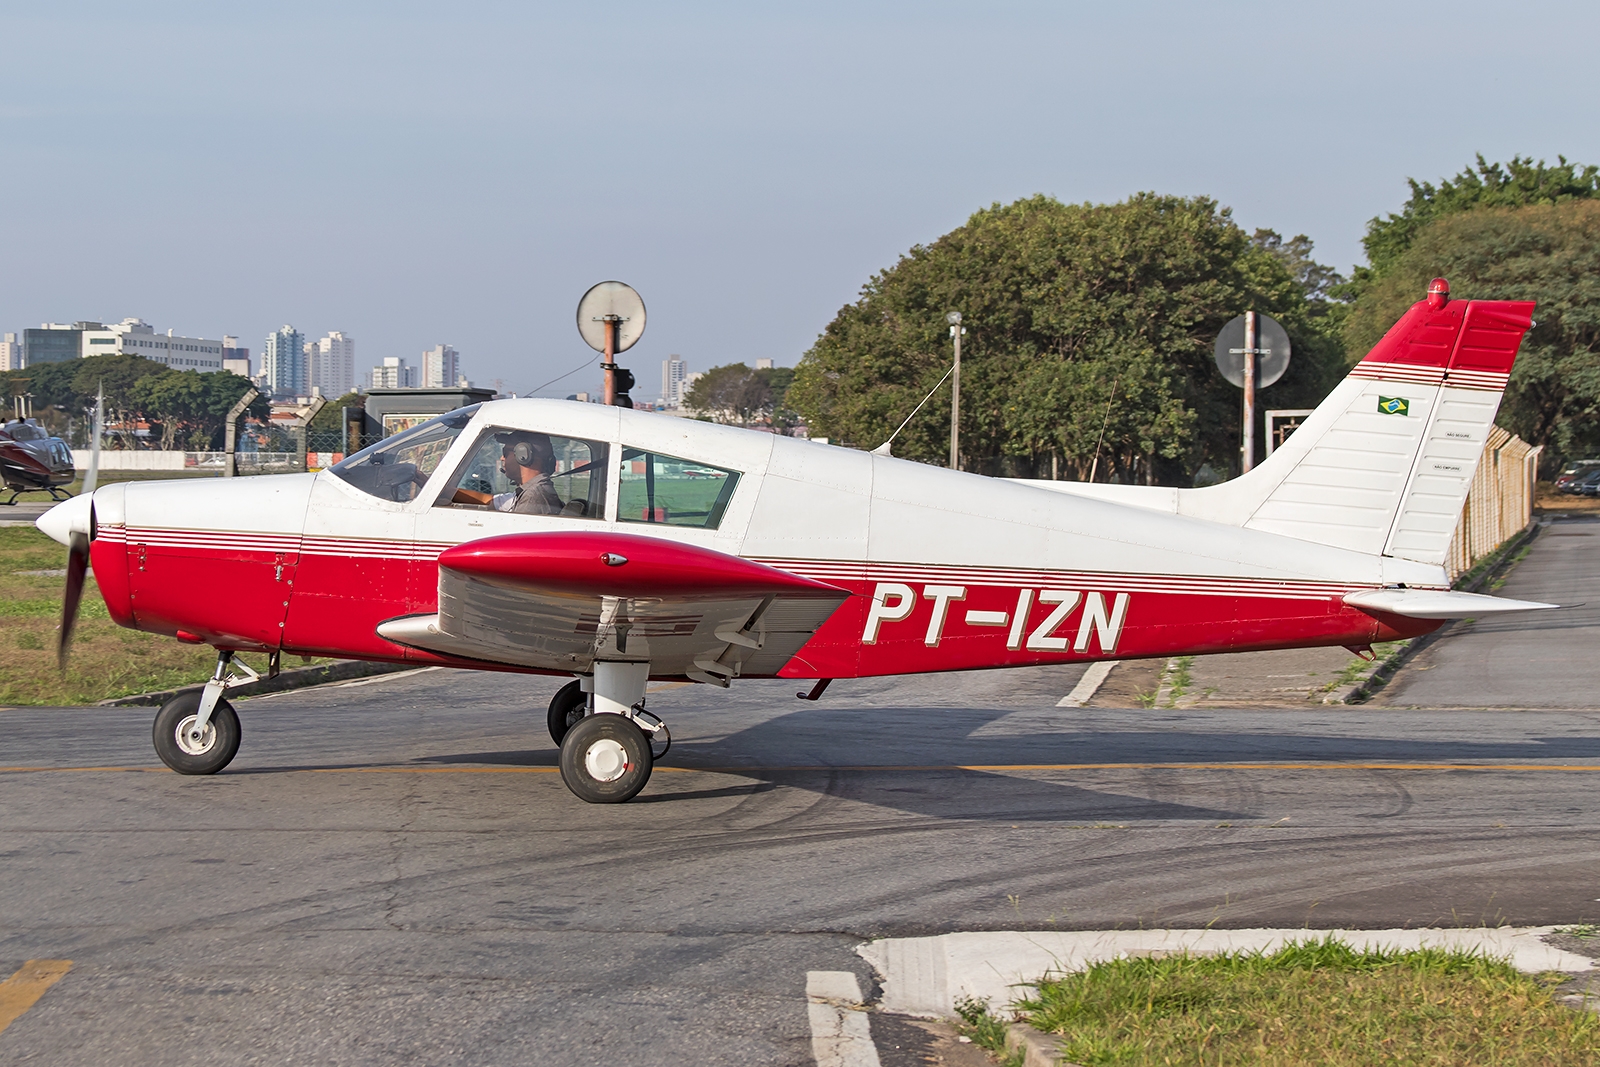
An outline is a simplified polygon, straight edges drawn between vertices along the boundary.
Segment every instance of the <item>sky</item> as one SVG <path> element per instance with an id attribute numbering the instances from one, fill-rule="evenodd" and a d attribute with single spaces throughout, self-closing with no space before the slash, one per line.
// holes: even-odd
<path id="1" fill-rule="evenodd" d="M 1113 202 L 1139 191 L 1216 197 L 1243 226 L 1311 236 L 1319 259 L 1348 272 L 1368 219 L 1402 206 L 1408 176 L 1431 181 L 1458 172 L 1478 154 L 1600 162 L 1593 70 L 1600 6 L 1576 2 L 1108 3 L 708 3 L 575 5 L 471 2 L 76 3 L 4 0 L 0 27 L 0 329 L 133 316 L 188 336 L 237 335 L 258 357 L 266 334 L 287 323 L 313 338 L 336 329 L 356 338 L 357 370 L 449 342 L 474 382 L 524 394 L 574 368 L 540 396 L 599 389 L 598 360 L 576 333 L 575 307 L 590 284 L 616 278 L 638 288 L 649 310 L 645 335 L 620 361 L 640 377 L 635 399 L 655 397 L 661 360 L 676 353 L 694 370 L 765 357 L 792 366 L 870 277 L 990 204 L 1045 193 L 1069 202 Z"/>

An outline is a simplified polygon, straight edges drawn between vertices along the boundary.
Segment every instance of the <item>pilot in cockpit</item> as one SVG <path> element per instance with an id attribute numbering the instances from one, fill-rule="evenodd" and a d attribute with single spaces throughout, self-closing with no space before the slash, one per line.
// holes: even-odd
<path id="1" fill-rule="evenodd" d="M 529 431 L 514 431 L 495 436 L 502 447 L 501 469 L 507 478 L 516 488 L 511 491 L 495 494 L 460 488 L 453 494 L 453 502 L 492 506 L 495 510 L 534 515 L 554 515 L 563 513 L 563 504 L 554 487 L 551 476 L 555 466 L 554 451 L 548 435 Z"/>

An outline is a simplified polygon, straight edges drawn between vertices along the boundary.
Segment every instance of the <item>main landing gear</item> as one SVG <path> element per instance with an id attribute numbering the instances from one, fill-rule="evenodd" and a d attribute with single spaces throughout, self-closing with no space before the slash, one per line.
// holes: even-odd
<path id="1" fill-rule="evenodd" d="M 649 675 L 649 663 L 596 663 L 593 677 L 581 679 L 562 687 L 550 703 L 548 723 L 551 734 L 560 746 L 559 767 L 563 781 L 576 796 L 588 803 L 622 803 L 636 796 L 649 780 L 655 761 L 667 753 L 672 739 L 664 721 L 643 709 L 644 691 Z"/>
<path id="2" fill-rule="evenodd" d="M 228 765 L 237 753 L 241 737 L 241 728 L 235 708 L 221 696 L 226 689 L 258 680 L 260 675 L 227 650 L 219 653 L 216 670 L 201 692 L 180 694 L 165 703 L 156 715 L 152 732 L 156 753 L 165 765 L 181 775 L 213 775 Z"/>

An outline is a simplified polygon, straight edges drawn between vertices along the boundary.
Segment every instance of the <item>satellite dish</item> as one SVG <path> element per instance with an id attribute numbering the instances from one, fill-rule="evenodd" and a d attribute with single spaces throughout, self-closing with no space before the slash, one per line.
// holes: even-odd
<path id="1" fill-rule="evenodd" d="M 608 317 L 616 317 L 617 321 L 614 353 L 622 353 L 638 341 L 644 330 L 646 322 L 646 311 L 641 296 L 631 287 L 618 281 L 605 281 L 591 287 L 580 300 L 577 311 L 577 327 L 584 341 L 595 350 L 605 352 L 605 322 Z"/>
<path id="2" fill-rule="evenodd" d="M 1255 384 L 1257 389 L 1265 388 L 1279 380 L 1286 371 L 1290 360 L 1290 341 L 1282 325 L 1267 315 L 1256 313 L 1257 326 Z M 1226 324 L 1218 336 L 1214 349 L 1214 358 L 1221 373 L 1234 386 L 1242 388 L 1244 384 L 1244 353 L 1246 326 L 1245 315 L 1239 315 Z"/>

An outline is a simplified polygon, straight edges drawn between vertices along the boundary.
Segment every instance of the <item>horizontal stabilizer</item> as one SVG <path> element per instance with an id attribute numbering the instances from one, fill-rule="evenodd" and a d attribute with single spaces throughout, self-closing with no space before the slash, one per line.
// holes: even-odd
<path id="1" fill-rule="evenodd" d="M 1517 600 L 1455 591 L 1391 588 L 1350 593 L 1343 598 L 1345 603 L 1364 611 L 1386 613 L 1421 619 L 1456 619 L 1531 610 L 1557 608 L 1555 604 Z"/>

